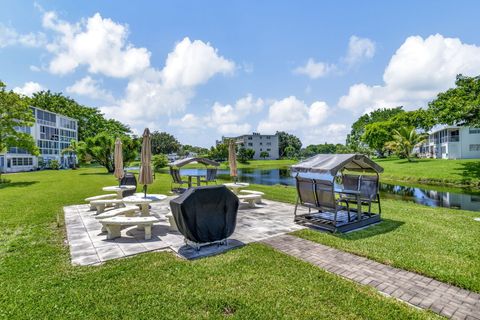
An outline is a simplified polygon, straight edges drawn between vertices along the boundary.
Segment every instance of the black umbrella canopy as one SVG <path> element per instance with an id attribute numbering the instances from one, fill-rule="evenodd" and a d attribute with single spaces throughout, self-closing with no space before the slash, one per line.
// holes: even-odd
<path id="1" fill-rule="evenodd" d="M 319 154 L 303 161 L 297 164 L 291 166 L 291 173 L 316 173 L 329 174 L 334 176 L 341 170 L 346 169 L 352 171 L 356 171 L 378 173 L 383 173 L 383 168 L 366 156 L 361 154 Z"/>
<path id="2" fill-rule="evenodd" d="M 191 158 L 188 158 L 177 160 L 168 164 L 171 167 L 181 167 L 187 164 L 194 162 L 200 163 L 205 165 L 208 166 L 208 165 L 213 166 L 218 166 L 221 164 L 217 162 L 206 158 L 193 157 L 189 157 Z"/>

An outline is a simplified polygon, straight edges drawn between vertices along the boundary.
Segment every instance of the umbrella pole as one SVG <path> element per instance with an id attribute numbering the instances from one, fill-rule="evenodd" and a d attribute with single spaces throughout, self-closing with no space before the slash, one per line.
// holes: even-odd
<path id="1" fill-rule="evenodd" d="M 144 191 L 144 198 L 146 198 L 147 190 L 147 185 L 144 185 L 143 189 Z"/>

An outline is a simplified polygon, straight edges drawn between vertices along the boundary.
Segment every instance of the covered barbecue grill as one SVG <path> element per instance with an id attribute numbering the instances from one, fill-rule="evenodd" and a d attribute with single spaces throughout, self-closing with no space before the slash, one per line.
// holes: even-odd
<path id="1" fill-rule="evenodd" d="M 193 242 L 194 246 L 198 249 L 200 245 L 224 241 L 233 234 L 236 226 L 236 220 L 239 204 L 239 200 L 229 189 L 222 185 L 216 186 L 206 186 L 189 189 L 180 196 L 170 201 L 170 206 L 178 229 L 184 236 L 186 240 Z"/>
<path id="2" fill-rule="evenodd" d="M 295 221 L 301 223 L 312 224 L 324 229 L 341 232 L 348 231 L 374 223 L 379 222 L 381 210 L 379 191 L 379 173 L 383 172 L 383 168 L 366 156 L 361 154 L 319 154 L 292 166 L 291 173 L 295 176 L 298 197 L 295 209 Z M 308 214 L 297 215 L 297 209 L 299 205 L 310 208 Z M 372 213 L 372 203 L 378 204 L 378 212 Z M 362 206 L 368 206 L 368 211 L 363 212 Z M 317 211 L 312 213 L 312 209 Z"/>

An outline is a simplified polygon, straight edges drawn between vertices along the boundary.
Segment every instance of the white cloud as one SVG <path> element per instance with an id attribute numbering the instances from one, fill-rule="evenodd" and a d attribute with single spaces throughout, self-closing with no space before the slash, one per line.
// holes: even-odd
<path id="1" fill-rule="evenodd" d="M 235 64 L 228 60 L 218 54 L 217 49 L 213 48 L 210 44 L 199 40 L 189 41 L 191 40 L 187 37 L 177 44 L 172 52 L 168 54 L 165 67 L 162 71 L 162 77 L 164 85 L 168 88 L 189 87 L 193 87 L 202 84 L 206 82 L 217 73 L 224 74 L 231 74 L 235 68 Z"/>
<path id="2" fill-rule="evenodd" d="M 365 59 L 371 59 L 375 54 L 376 47 L 375 43 L 371 40 L 367 38 L 361 38 L 354 35 L 350 37 L 347 54 L 345 58 L 345 62 L 349 65 L 354 65 L 359 63 Z"/>
<path id="3" fill-rule="evenodd" d="M 166 60 L 165 66 L 161 71 L 150 68 L 131 78 L 126 88 L 124 97 L 118 101 L 115 105 L 102 107 L 101 111 L 110 116 L 114 116 L 120 120 L 139 125 L 145 122 L 165 116 L 183 112 L 188 104 L 195 94 L 195 87 L 204 83 L 217 74 L 227 74 L 233 72 L 235 63 L 218 55 L 218 50 L 210 45 L 199 40 L 192 41 L 188 38 L 184 38 L 175 47 Z"/>
<path id="4" fill-rule="evenodd" d="M 16 93 L 31 97 L 34 93 L 44 90 L 46 90 L 42 85 L 36 82 L 33 82 L 29 81 L 31 82 L 27 82 L 21 87 L 16 87 L 12 90 Z"/>
<path id="5" fill-rule="evenodd" d="M 338 103 L 340 107 L 359 113 L 381 107 L 393 107 L 402 105 L 409 109 L 425 105 L 439 93 L 453 86 L 457 74 L 462 74 L 470 76 L 478 75 L 480 71 L 480 47 L 463 43 L 457 38 L 447 38 L 439 34 L 424 38 L 417 36 L 408 37 L 392 57 L 384 72 L 382 85 L 371 86 L 361 83 L 351 86 L 347 95 L 341 97 Z"/>
<path id="6" fill-rule="evenodd" d="M 87 19 L 74 24 L 69 23 L 58 18 L 55 12 L 45 12 L 43 18 L 43 27 L 53 31 L 58 34 L 54 42 L 48 44 L 47 48 L 54 56 L 49 65 L 49 71 L 55 74 L 64 74 L 72 72 L 81 65 L 87 65 L 89 73 L 100 73 L 112 77 L 124 78 L 134 75 L 149 67 L 150 63 L 150 52 L 145 48 L 137 48 L 127 42 L 128 26 L 116 23 L 110 19 L 104 18 L 98 13 Z"/>
<path id="7" fill-rule="evenodd" d="M 296 74 L 305 75 L 311 78 L 311 79 L 315 79 L 326 76 L 330 72 L 335 69 L 335 65 L 329 64 L 322 62 L 316 62 L 313 58 L 309 58 L 305 66 L 298 67 L 294 69 L 294 73 Z"/>
<path id="8" fill-rule="evenodd" d="M 293 73 L 298 74 L 305 75 L 312 79 L 315 79 L 323 77 L 335 72 L 340 73 L 345 72 L 343 70 L 354 66 L 368 59 L 372 59 L 375 54 L 376 46 L 374 42 L 367 38 L 361 38 L 354 35 L 350 37 L 347 52 L 345 57 L 339 59 L 339 63 L 316 62 L 313 58 L 309 58 L 306 64 L 303 66 L 298 67 L 293 70 Z"/>
<path id="9" fill-rule="evenodd" d="M 219 102 L 215 102 L 211 108 L 209 114 L 203 116 L 199 116 L 189 113 L 179 119 L 172 119 L 168 122 L 170 126 L 178 126 L 187 129 L 215 129 L 219 134 L 226 135 L 236 135 L 245 134 L 252 131 L 252 127 L 250 124 L 245 122 L 248 117 L 261 111 L 264 105 L 264 101 L 260 98 L 256 99 L 250 94 L 248 94 L 244 97 L 239 99 L 233 104 L 223 104 Z"/>
<path id="10" fill-rule="evenodd" d="M 108 101 L 114 101 L 112 94 L 106 90 L 101 88 L 97 80 L 93 79 L 89 76 L 87 76 L 75 82 L 72 86 L 67 87 L 66 90 L 69 93 L 86 96 L 92 99 L 96 99 Z"/>
<path id="11" fill-rule="evenodd" d="M 45 34 L 39 32 L 37 33 L 20 34 L 14 29 L 0 24 L 0 48 L 3 48 L 9 46 L 19 45 L 29 47 L 40 47 L 46 45 L 46 38 Z"/>
<path id="12" fill-rule="evenodd" d="M 170 119 L 168 123 L 169 126 L 175 127 L 179 127 L 185 129 L 195 129 L 202 128 L 204 123 L 202 119 L 191 113 L 186 113 L 182 118 L 178 119 Z"/>
<path id="13" fill-rule="evenodd" d="M 304 146 L 311 144 L 321 144 L 326 142 L 329 143 L 345 143 L 345 138 L 349 131 L 349 127 L 347 125 L 340 123 L 332 123 L 324 126 L 314 127 L 309 130 L 308 134 L 305 134 L 303 140 Z"/>
<path id="14" fill-rule="evenodd" d="M 325 120 L 330 108 L 325 102 L 319 101 L 314 102 L 309 108 L 303 101 L 298 99 L 294 96 L 290 96 L 279 101 L 274 101 L 269 108 L 269 110 L 267 118 L 259 122 L 257 131 L 264 133 L 274 133 L 277 131 L 294 131 L 306 129 L 319 124 Z"/>

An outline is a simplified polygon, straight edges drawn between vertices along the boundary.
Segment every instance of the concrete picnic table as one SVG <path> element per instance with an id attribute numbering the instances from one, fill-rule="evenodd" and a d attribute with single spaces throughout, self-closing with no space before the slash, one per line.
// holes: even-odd
<path id="1" fill-rule="evenodd" d="M 145 198 L 144 193 L 135 193 L 134 195 L 123 198 L 123 202 L 126 204 L 130 204 L 139 205 L 141 208 L 141 216 L 148 216 L 150 215 L 150 211 L 149 209 L 150 203 L 154 202 L 158 202 L 166 199 L 167 197 L 166 195 L 160 194 L 147 194 Z"/>
<path id="2" fill-rule="evenodd" d="M 135 190 L 136 188 L 136 186 L 132 185 L 122 185 L 120 186 L 111 186 L 103 187 L 102 189 L 103 191 L 112 192 L 116 192 L 117 194 L 117 199 L 122 199 L 123 197 L 123 191 L 131 190 Z"/>
<path id="3" fill-rule="evenodd" d="M 243 188 L 246 188 L 250 186 L 249 183 L 243 183 L 238 182 L 234 183 L 224 183 L 224 187 L 225 186 L 230 189 L 233 193 L 237 195 L 239 194 L 239 190 Z"/>

